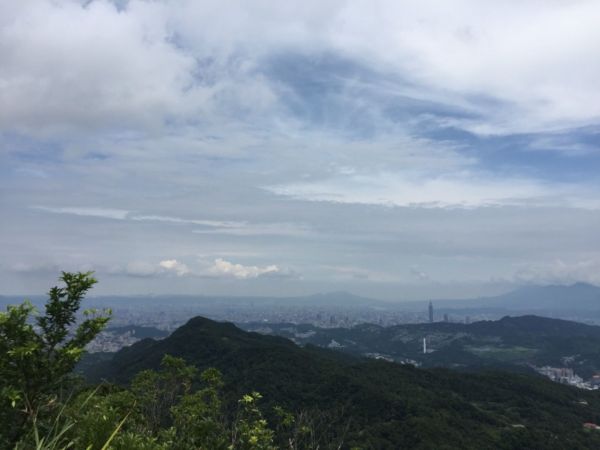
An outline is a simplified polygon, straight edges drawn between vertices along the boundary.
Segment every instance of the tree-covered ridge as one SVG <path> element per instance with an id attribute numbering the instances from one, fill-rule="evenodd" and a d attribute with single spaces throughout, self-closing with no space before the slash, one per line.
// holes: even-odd
<path id="1" fill-rule="evenodd" d="M 587 378 L 600 371 L 600 327 L 570 321 L 530 316 L 507 317 L 494 321 L 484 321 L 467 324 L 443 322 L 399 325 L 387 327 L 370 324 L 359 325 L 352 328 L 321 328 L 309 325 L 253 323 L 240 325 L 249 330 L 258 330 L 264 333 L 286 337 L 301 345 L 309 344 L 324 347 L 334 347 L 338 350 L 355 355 L 379 356 L 397 361 L 413 360 L 424 367 L 442 367 L 475 369 L 486 368 L 500 368 L 514 370 L 527 370 L 530 365 L 542 366 L 547 365 L 562 367 L 566 365 L 574 368 L 579 375 Z M 423 354 L 423 339 L 427 340 L 427 353 Z"/>
<path id="2" fill-rule="evenodd" d="M 349 446 L 368 448 L 591 448 L 600 444 L 600 435 L 583 432 L 583 423 L 600 421 L 600 398 L 596 392 L 585 392 L 536 377 L 498 372 L 467 374 L 441 369 L 424 370 L 382 361 L 367 360 L 311 346 L 299 347 L 284 338 L 245 332 L 228 323 L 219 323 L 197 316 L 162 341 L 145 340 L 118 352 L 111 362 L 97 367 L 92 373 L 127 385 L 139 370 L 158 367 L 163 354 L 172 354 L 199 368 L 216 367 L 224 374 L 226 398 L 233 399 L 252 389 L 262 392 L 267 419 L 271 420 L 270 409 L 274 404 L 293 411 L 308 411 L 333 417 L 326 430 L 327 435 L 343 440 Z"/>

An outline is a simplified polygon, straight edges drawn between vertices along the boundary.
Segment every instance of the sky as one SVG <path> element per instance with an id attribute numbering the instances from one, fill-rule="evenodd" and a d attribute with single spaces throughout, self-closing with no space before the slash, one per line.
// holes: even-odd
<path id="1" fill-rule="evenodd" d="M 0 0 L 0 294 L 45 293 L 63 270 L 94 270 L 99 281 L 95 294 L 295 295 L 343 290 L 370 297 L 401 300 L 491 295 L 526 284 L 600 283 L 600 3 L 594 0 L 282 1 Z"/>

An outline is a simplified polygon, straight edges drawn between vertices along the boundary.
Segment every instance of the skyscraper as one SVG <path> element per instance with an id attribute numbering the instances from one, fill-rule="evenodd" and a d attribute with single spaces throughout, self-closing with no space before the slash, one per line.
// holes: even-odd
<path id="1" fill-rule="evenodd" d="M 429 305 L 428 311 L 429 313 L 429 323 L 433 323 L 434 319 L 434 315 L 432 303 L 430 300 Z"/>

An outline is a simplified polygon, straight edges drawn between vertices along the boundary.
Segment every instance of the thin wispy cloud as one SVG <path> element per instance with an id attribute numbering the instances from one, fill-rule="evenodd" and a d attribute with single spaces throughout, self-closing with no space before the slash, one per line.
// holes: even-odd
<path id="1" fill-rule="evenodd" d="M 577 207 L 597 209 L 600 205 L 592 191 L 582 194 L 576 184 L 563 186 L 526 179 L 496 178 L 492 176 L 485 178 L 481 174 L 461 173 L 450 175 L 399 173 L 382 172 L 377 174 L 339 176 L 328 179 L 309 182 L 267 187 L 269 191 L 296 199 L 391 206 L 435 208 L 466 208 L 508 206 L 556 206 Z"/>
<path id="2" fill-rule="evenodd" d="M 103 208 L 77 207 L 56 207 L 35 206 L 31 209 L 52 213 L 116 220 L 124 220 L 136 222 L 152 222 L 179 225 L 197 225 L 207 227 L 203 229 L 192 229 L 192 233 L 201 234 L 220 233 L 238 235 L 303 235 L 310 232 L 309 228 L 302 224 L 278 223 L 255 224 L 242 221 L 226 221 L 199 219 L 188 219 L 184 218 L 158 215 L 142 215 L 126 210 Z"/>
<path id="3" fill-rule="evenodd" d="M 118 220 L 125 220 L 129 214 L 129 211 L 117 209 L 85 207 L 58 207 L 38 206 L 34 206 L 31 208 L 38 210 L 58 214 L 67 214 L 71 215 L 93 217 Z"/>

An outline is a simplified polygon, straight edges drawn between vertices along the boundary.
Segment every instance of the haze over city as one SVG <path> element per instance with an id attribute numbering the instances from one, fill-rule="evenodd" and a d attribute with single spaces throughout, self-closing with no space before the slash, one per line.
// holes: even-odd
<path id="1" fill-rule="evenodd" d="M 599 133 L 600 129 L 600 3 L 593 1 L 524 1 L 286 2 L 155 2 L 100 1 L 4 1 L 0 9 L 0 294 L 43 294 L 62 270 L 94 270 L 100 281 L 93 294 L 204 294 L 289 296 L 343 290 L 375 298 L 406 300 L 494 295 L 525 285 L 600 283 Z"/>

